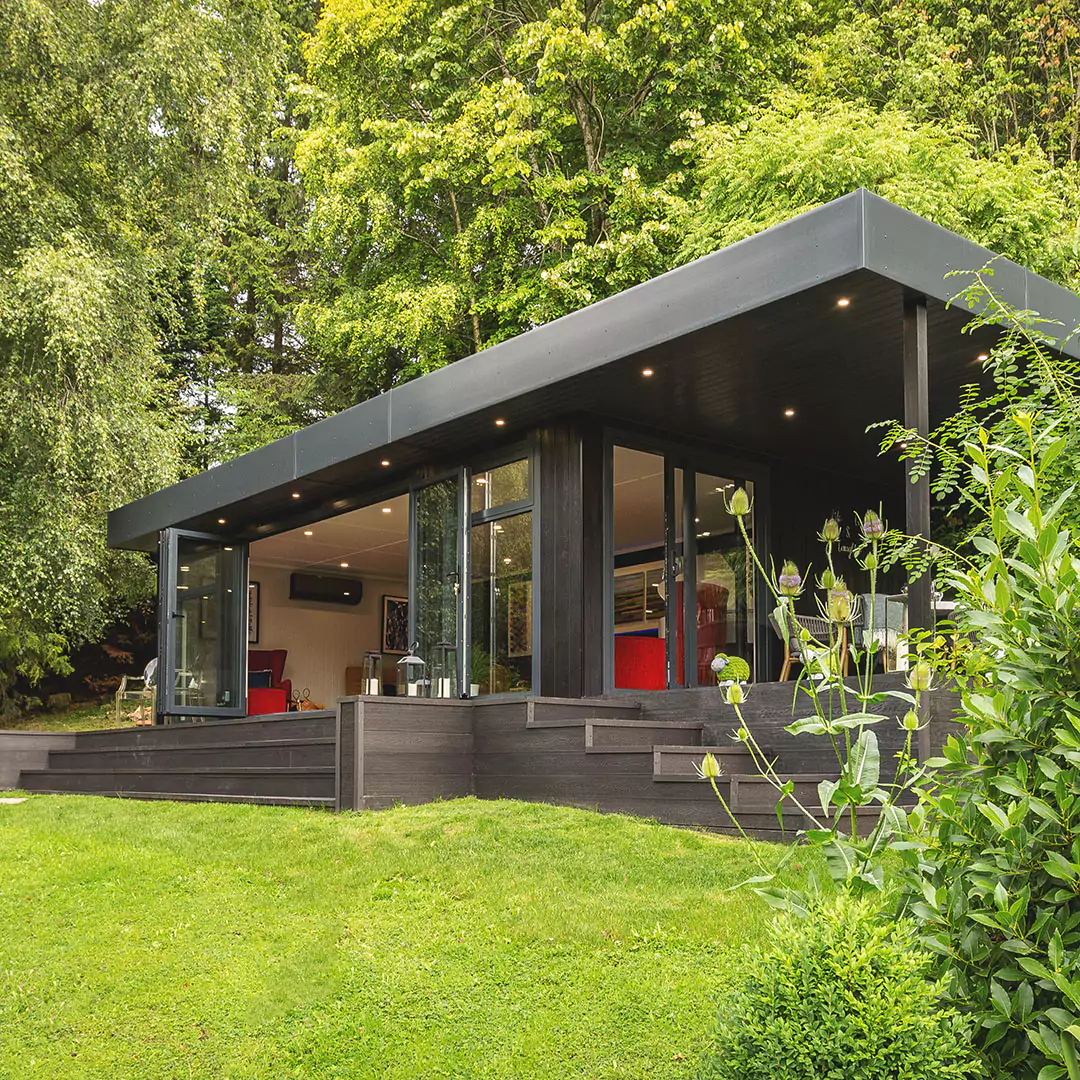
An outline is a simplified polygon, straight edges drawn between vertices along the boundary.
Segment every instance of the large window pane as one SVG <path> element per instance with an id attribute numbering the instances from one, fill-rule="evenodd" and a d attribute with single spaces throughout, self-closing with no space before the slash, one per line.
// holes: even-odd
<path id="1" fill-rule="evenodd" d="M 471 694 L 476 695 L 531 691 L 533 678 L 532 513 L 523 513 L 472 527 L 471 533 Z"/>
<path id="2" fill-rule="evenodd" d="M 613 456 L 614 685 L 619 689 L 663 689 L 667 686 L 666 632 L 668 608 L 664 578 L 665 541 L 664 460 L 662 456 L 615 446 Z"/>
<path id="3" fill-rule="evenodd" d="M 449 478 L 419 490 L 415 495 L 416 535 L 416 611 L 415 624 L 419 655 L 427 664 L 427 674 L 431 681 L 431 696 L 449 698 L 459 697 L 457 673 L 460 581 L 461 487 L 458 478 Z"/>
<path id="4" fill-rule="evenodd" d="M 736 521 L 724 508 L 737 484 L 733 479 L 698 473 L 696 477 L 697 595 L 697 626 L 698 648 L 697 679 L 699 685 L 711 685 L 716 681 L 709 664 L 718 652 L 743 657 L 753 667 L 754 629 L 753 584 L 753 565 L 747 558 L 744 541 Z M 753 514 L 746 519 L 749 533 L 753 536 Z M 753 497 L 753 484 L 746 483 L 747 492 Z"/>
<path id="5" fill-rule="evenodd" d="M 471 509 L 473 513 L 481 512 L 514 503 L 527 501 L 531 498 L 530 483 L 530 468 L 528 459 L 521 459 L 484 472 L 473 474 L 471 485 Z"/>
<path id="6" fill-rule="evenodd" d="M 242 704 L 243 654 L 239 642 L 241 627 L 247 625 L 241 614 L 241 603 L 246 604 L 246 581 L 242 580 L 244 563 L 240 551 L 219 542 L 180 536 L 177 540 L 177 560 L 172 613 L 174 621 L 173 653 L 174 705 L 181 708 L 238 709 Z"/>

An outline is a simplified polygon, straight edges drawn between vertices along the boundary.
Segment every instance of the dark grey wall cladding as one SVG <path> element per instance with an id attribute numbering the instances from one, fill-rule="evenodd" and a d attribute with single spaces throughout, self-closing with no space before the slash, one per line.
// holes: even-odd
<path id="1" fill-rule="evenodd" d="M 75 735 L 29 732 L 0 732 L 0 791 L 18 788 L 19 775 L 22 770 L 39 770 L 46 768 L 49 752 L 71 749 L 75 743 Z"/>
<path id="2" fill-rule="evenodd" d="M 341 701 L 340 800 L 342 809 L 378 808 L 399 803 L 422 803 L 438 798 L 449 798 L 472 794 L 473 751 L 472 708 L 467 702 L 355 698 Z"/>

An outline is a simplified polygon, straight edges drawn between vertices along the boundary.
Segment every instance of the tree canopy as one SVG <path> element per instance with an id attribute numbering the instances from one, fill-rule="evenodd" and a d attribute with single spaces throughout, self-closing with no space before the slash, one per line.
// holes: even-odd
<path id="1" fill-rule="evenodd" d="M 104 511 L 173 479 L 253 448 L 322 416 L 620 290 L 862 185 L 1066 284 L 1080 286 L 1080 70 L 1073 61 L 1080 25 L 1072 0 L 978 0 L 965 6 L 880 0 L 326 0 L 0 0 L 0 464 L 9 479 L 0 496 L 0 681 L 60 664 L 67 645 L 96 636 L 111 616 L 152 589 L 147 560 L 105 549 Z"/>

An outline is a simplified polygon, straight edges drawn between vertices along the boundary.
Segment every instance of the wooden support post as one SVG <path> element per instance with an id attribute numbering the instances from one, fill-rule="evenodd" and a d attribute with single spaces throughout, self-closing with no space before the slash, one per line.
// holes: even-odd
<path id="1" fill-rule="evenodd" d="M 929 436 L 929 391 L 927 305 L 924 296 L 905 297 L 903 315 L 904 388 L 905 426 L 916 431 L 923 439 Z M 910 461 L 907 465 L 908 481 L 906 488 L 906 533 L 930 539 L 930 478 L 925 475 L 912 482 Z M 930 573 L 908 580 L 908 630 L 931 629 L 933 617 Z M 923 726 L 918 735 L 918 752 L 920 760 L 926 760 L 932 753 L 928 703 L 924 697 Z"/>

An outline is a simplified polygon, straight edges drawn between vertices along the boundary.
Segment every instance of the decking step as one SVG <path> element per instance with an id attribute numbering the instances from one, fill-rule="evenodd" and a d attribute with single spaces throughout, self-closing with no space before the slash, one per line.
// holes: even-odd
<path id="1" fill-rule="evenodd" d="M 261 741 L 250 743 L 236 741 L 224 742 L 202 742 L 196 738 L 181 746 L 160 746 L 89 748 L 77 745 L 74 749 L 50 752 L 48 765 L 50 769 L 96 770 L 101 769 L 166 769 L 190 767 L 268 767 L 285 768 L 333 766 L 335 740 L 331 737 L 301 737 Z"/>
<path id="2" fill-rule="evenodd" d="M 630 720 L 640 719 L 640 705 L 636 702 L 605 701 L 594 699 L 576 699 L 538 697 L 527 699 L 526 726 L 533 727 L 572 725 L 577 727 L 586 719 L 600 718 Z"/>
<path id="3" fill-rule="evenodd" d="M 241 743 L 249 745 L 286 738 L 305 738 L 332 737 L 336 727 L 336 714 L 330 711 L 296 713 L 268 719 L 260 717 L 164 725 L 136 728 L 124 728 L 76 733 L 76 746 L 81 749 L 128 749 L 153 747 L 186 746 L 193 741 L 203 744 L 218 743 Z"/>
<path id="4" fill-rule="evenodd" d="M 699 722 L 673 722 L 594 718 L 585 720 L 584 745 L 586 753 L 636 753 L 651 754 L 656 745 L 682 745 L 700 743 L 703 725 Z"/>
<path id="5" fill-rule="evenodd" d="M 335 771 L 333 767 L 281 768 L 266 767 L 211 768 L 203 767 L 148 768 L 54 769 L 22 771 L 20 785 L 30 791 L 131 794 L 138 792 L 155 792 L 183 798 L 194 795 L 219 796 L 261 796 L 295 798 L 333 798 L 335 793 Z"/>
<path id="6" fill-rule="evenodd" d="M 41 788 L 36 790 L 35 794 L 57 795 L 88 794 L 98 797 L 135 799 L 142 800 L 194 802 L 224 802 L 276 806 L 306 807 L 333 810 L 337 801 L 331 797 L 289 797 L 201 794 L 179 794 L 167 792 L 147 791 L 113 791 L 73 792 L 66 790 Z"/>
<path id="7" fill-rule="evenodd" d="M 653 750 L 653 780 L 659 782 L 684 782 L 705 783 L 698 770 L 705 755 L 710 752 L 719 762 L 724 779 L 732 772 L 744 773 L 751 760 L 749 752 L 743 747 L 729 744 L 724 746 L 690 745 L 654 745 Z"/>

